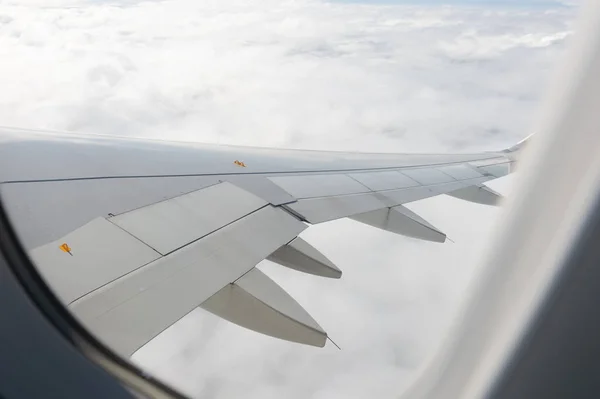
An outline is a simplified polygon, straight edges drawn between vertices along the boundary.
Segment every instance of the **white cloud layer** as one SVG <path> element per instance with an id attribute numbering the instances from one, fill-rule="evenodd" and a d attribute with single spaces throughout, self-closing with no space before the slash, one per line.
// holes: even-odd
<path id="1" fill-rule="evenodd" d="M 546 83 L 571 32 L 572 9 L 452 7 L 393 6 L 328 3 L 314 0 L 208 1 L 91 2 L 79 0 L 0 2 L 0 125 L 212 142 L 305 148 L 394 152 L 483 150 L 505 147 L 524 137 Z M 486 239 L 499 211 L 441 196 L 410 205 L 457 242 L 439 245 L 399 237 L 346 220 L 312 227 L 303 235 L 344 270 L 341 281 L 306 276 L 265 262 L 261 268 L 282 285 L 317 319 L 343 349 L 306 347 L 275 340 L 227 323 L 197 310 L 138 352 L 133 359 L 193 396 L 223 398 L 393 398 L 439 341 L 476 268 Z M 507 180 L 494 186 L 508 188 Z"/>

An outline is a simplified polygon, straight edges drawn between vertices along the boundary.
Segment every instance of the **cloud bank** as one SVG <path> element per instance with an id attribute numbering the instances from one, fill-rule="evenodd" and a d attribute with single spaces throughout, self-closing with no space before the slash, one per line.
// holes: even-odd
<path id="1" fill-rule="evenodd" d="M 306 0 L 222 1 L 151 1 L 100 2 L 56 1 L 0 2 L 0 121 L 1 125 L 210 142 L 301 148 L 392 152 L 489 150 L 506 147 L 524 137 L 547 82 L 571 34 L 572 8 L 431 7 L 333 3 Z M 476 269 L 488 235 L 499 211 L 441 196 L 409 206 L 453 238 L 456 244 L 435 245 L 397 236 L 345 220 L 310 227 L 303 236 L 326 254 L 345 271 L 342 280 L 334 281 L 296 273 L 266 262 L 259 266 L 303 305 L 342 348 L 315 349 L 272 339 L 227 323 L 199 310 L 191 313 L 137 353 L 133 360 L 193 396 L 214 398 L 336 398 L 395 397 L 440 340 Z M 497 189 L 509 191 L 510 180 L 492 184 Z"/>

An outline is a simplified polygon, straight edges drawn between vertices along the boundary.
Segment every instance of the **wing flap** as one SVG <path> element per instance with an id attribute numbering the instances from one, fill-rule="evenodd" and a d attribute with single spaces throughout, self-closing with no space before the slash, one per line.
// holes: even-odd
<path id="1" fill-rule="evenodd" d="M 282 205 L 296 201 L 296 199 L 276 184 L 274 183 L 266 177 L 262 176 L 249 175 L 243 176 L 236 175 L 232 176 L 223 176 L 223 178 L 241 188 L 242 189 L 259 197 L 273 205 Z"/>
<path id="2" fill-rule="evenodd" d="M 502 177 L 507 175 L 512 172 L 514 162 L 507 156 L 502 157 L 469 162 L 469 165 L 473 166 L 480 172 L 485 175 L 490 175 L 496 178 Z"/>
<path id="3" fill-rule="evenodd" d="M 96 290 L 74 302 L 69 307 L 89 329 L 118 353 L 129 356 L 147 342 L 228 284 L 236 280 L 277 249 L 297 236 L 307 226 L 283 210 L 271 206 L 267 206 L 151 263 Z"/>
<path id="4" fill-rule="evenodd" d="M 508 175 L 511 171 L 511 163 L 506 162 L 508 163 L 504 163 L 493 165 L 479 167 L 479 170 L 486 174 L 492 175 L 493 176 L 497 178 L 502 177 Z"/>
<path id="5" fill-rule="evenodd" d="M 463 164 L 459 165 L 454 165 L 436 168 L 446 174 L 452 177 L 457 180 L 462 180 L 478 178 L 482 177 L 482 174 L 477 171 L 473 168 Z"/>
<path id="6" fill-rule="evenodd" d="M 221 183 L 121 214 L 111 218 L 111 222 L 125 230 L 162 254 L 165 255 L 226 225 L 262 207 L 267 206 L 267 202 L 230 183 Z"/>
<path id="7" fill-rule="evenodd" d="M 296 202 L 288 204 L 285 206 L 305 220 L 313 224 L 319 223 L 395 206 L 455 191 L 473 185 L 478 185 L 494 178 L 489 176 L 485 176 L 459 181 L 454 180 L 446 175 L 453 182 L 425 186 L 421 185 L 402 189 L 377 191 L 368 193 L 301 199 Z"/>
<path id="8" fill-rule="evenodd" d="M 398 171 L 381 171 L 379 172 L 369 172 L 353 173 L 348 175 L 373 191 L 380 191 L 384 190 L 405 188 L 417 186 L 420 184 Z"/>
<path id="9" fill-rule="evenodd" d="M 386 204 L 374 193 L 359 194 L 306 199 L 286 205 L 286 208 L 291 209 L 294 213 L 299 215 L 305 220 L 313 224 L 324 222 L 341 218 L 358 213 L 362 213 L 377 209 L 385 208 Z"/>
<path id="10" fill-rule="evenodd" d="M 103 218 L 97 218 L 68 234 L 59 240 L 42 246 L 30 251 L 30 255 L 44 278 L 57 294 L 63 303 L 67 304 L 95 289 L 160 258 L 161 255 L 134 237 Z"/>
<path id="11" fill-rule="evenodd" d="M 269 179 L 296 198 L 309 198 L 361 193 L 370 191 L 368 188 L 345 174 L 323 174 L 321 175 L 307 175 L 272 177 Z"/>
<path id="12" fill-rule="evenodd" d="M 452 182 L 456 180 L 449 175 L 444 173 L 439 170 L 430 167 L 430 168 L 407 169 L 402 171 L 403 174 L 416 181 L 422 185 L 432 185 Z"/>

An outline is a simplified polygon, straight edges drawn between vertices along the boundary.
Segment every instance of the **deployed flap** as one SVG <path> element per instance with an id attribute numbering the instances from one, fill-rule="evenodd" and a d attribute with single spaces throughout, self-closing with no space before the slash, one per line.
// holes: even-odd
<path id="1" fill-rule="evenodd" d="M 341 270 L 338 268 L 318 250 L 299 237 L 288 244 L 283 246 L 277 250 L 267 258 L 268 260 L 293 269 L 307 273 L 325 277 L 336 278 L 340 278 L 342 274 Z"/>
<path id="2" fill-rule="evenodd" d="M 310 223 L 314 224 L 337 219 L 382 208 L 389 206 L 380 199 L 376 193 L 365 193 L 330 197 L 314 198 L 301 200 L 284 206 Z"/>
<path id="3" fill-rule="evenodd" d="M 454 165 L 439 167 L 438 170 L 458 180 L 462 180 L 479 178 L 483 176 L 473 168 L 462 164 L 459 165 Z"/>
<path id="4" fill-rule="evenodd" d="M 419 183 L 396 170 L 394 171 L 389 171 L 365 172 L 348 174 L 351 178 L 359 182 L 363 185 L 374 191 L 388 190 L 419 186 Z"/>
<path id="5" fill-rule="evenodd" d="M 476 203 L 487 205 L 498 205 L 502 197 L 500 194 L 489 188 L 485 186 L 481 185 L 482 186 L 472 186 L 460 189 L 446 194 L 464 200 Z"/>
<path id="6" fill-rule="evenodd" d="M 492 176 L 496 178 L 505 176 L 511 173 L 513 163 L 510 159 L 506 157 L 496 158 L 477 161 L 469 162 L 470 166 L 476 167 L 479 172 L 485 175 Z"/>
<path id="7" fill-rule="evenodd" d="M 371 190 L 356 180 L 344 174 L 324 174 L 321 175 L 276 176 L 268 178 L 273 182 L 282 188 L 296 198 L 307 198 L 351 194 L 361 193 L 370 191 Z"/>
<path id="8" fill-rule="evenodd" d="M 230 283 L 246 273 L 278 248 L 296 237 L 306 226 L 283 210 L 268 206 L 230 224 L 187 246 L 142 267 L 96 290 L 72 303 L 68 308 L 78 317 L 80 321 L 119 354 L 128 356 L 154 337 Z"/>
<path id="9" fill-rule="evenodd" d="M 324 347 L 327 335 L 314 319 L 287 293 L 278 285 L 258 269 L 254 268 L 232 284 L 229 284 L 199 306 L 204 309 L 231 322 L 249 329 L 271 336 L 286 340 L 319 347 Z"/>
<path id="10" fill-rule="evenodd" d="M 127 231 L 162 254 L 165 255 L 206 235 L 266 205 L 266 201 L 230 183 L 224 182 L 147 206 L 130 211 L 113 217 L 110 221 Z"/>
<path id="11" fill-rule="evenodd" d="M 68 234 L 59 240 L 32 250 L 30 254 L 38 269 L 47 282 L 64 304 L 68 304 L 92 291 L 159 258 L 161 255 L 131 235 L 103 218 L 97 218 Z"/>
<path id="12" fill-rule="evenodd" d="M 280 187 L 267 178 L 262 176 L 250 175 L 241 176 L 236 175 L 234 176 L 227 176 L 227 181 L 267 201 L 273 205 L 280 205 L 290 203 L 297 200 Z"/>
<path id="13" fill-rule="evenodd" d="M 395 206 L 454 191 L 472 185 L 479 185 L 494 178 L 487 176 L 426 186 L 418 186 L 365 193 L 324 197 L 301 199 L 296 202 L 285 205 L 287 209 L 310 223 L 314 224 L 346 217 Z M 441 174 L 443 172 L 433 171 Z M 446 177 L 451 180 L 450 175 Z M 436 173 L 433 177 L 438 177 Z"/>
<path id="14" fill-rule="evenodd" d="M 403 206 L 399 205 L 394 207 L 374 211 L 352 216 L 351 219 L 388 231 L 410 237 L 430 241 L 443 243 L 447 236 L 415 213 Z"/>

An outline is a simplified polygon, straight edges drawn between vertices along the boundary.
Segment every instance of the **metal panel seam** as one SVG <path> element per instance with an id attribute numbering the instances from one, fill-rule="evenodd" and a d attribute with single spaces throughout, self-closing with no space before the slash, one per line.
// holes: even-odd
<path id="1" fill-rule="evenodd" d="M 86 296 L 91 294 L 109 284 L 124 277 L 156 261 L 157 261 L 164 257 L 162 255 L 157 258 L 142 265 L 128 272 L 109 281 L 82 295 L 74 299 L 66 305 L 67 307 L 78 301 Z"/>
<path id="2" fill-rule="evenodd" d="M 375 192 L 375 191 L 371 189 L 367 186 L 358 180 L 354 178 L 351 174 L 346 174 L 344 175 L 355 181 L 364 187 L 371 192 Z M 360 194 L 359 192 L 358 194 Z"/>
<path id="3" fill-rule="evenodd" d="M 107 222 L 123 231 L 136 240 L 140 242 L 144 245 L 150 248 L 159 255 L 159 258 L 165 256 L 162 254 L 156 249 L 127 230 L 120 226 L 114 223 L 108 218 L 104 218 Z"/>
<path id="4" fill-rule="evenodd" d="M 488 176 L 479 177 L 465 180 L 456 180 L 448 182 L 441 183 L 428 185 L 422 185 L 411 187 L 390 189 L 361 193 L 344 194 L 340 195 L 329 196 L 319 197 L 315 197 L 300 199 L 297 203 L 304 202 L 310 200 L 315 200 L 331 198 L 349 197 L 353 196 L 375 194 L 384 194 L 387 192 L 396 192 L 406 190 L 413 190 L 417 188 L 425 188 L 429 189 L 450 184 L 453 184 L 458 182 L 467 184 L 471 181 L 475 180 L 479 180 L 483 177 L 490 177 Z M 434 196 L 441 195 L 442 194 L 437 194 Z M 305 221 L 304 219 L 301 220 Z M 472 185 L 475 186 L 475 184 Z"/>
<path id="5" fill-rule="evenodd" d="M 447 173 L 446 173 L 442 170 L 438 168 L 434 168 L 435 170 L 440 172 L 445 175 L 448 176 L 455 181 L 465 181 L 463 180 L 459 180 L 456 178 Z"/>
<path id="6" fill-rule="evenodd" d="M 267 204 L 236 219 L 229 222 L 214 230 L 209 233 L 202 236 L 179 247 L 178 247 L 173 250 L 169 252 L 165 253 L 164 257 L 165 256 L 169 255 L 202 239 L 212 234 L 217 232 L 230 225 L 240 220 L 261 210 L 269 206 L 273 206 L 268 203 Z"/>
<path id="7" fill-rule="evenodd" d="M 282 205 L 277 207 L 285 211 L 302 222 L 309 223 L 303 216 L 287 206 L 289 204 L 284 204 Z M 329 197 L 318 197 L 321 198 L 331 198 Z M 292 203 L 299 203 L 299 201 L 296 201 Z M 352 195 L 354 194 L 349 194 Z"/>
<path id="8" fill-rule="evenodd" d="M 262 175 L 266 176 L 275 175 L 325 173 L 336 173 L 344 174 L 350 172 L 373 171 L 384 171 L 404 169 L 413 169 L 455 165 L 462 164 L 469 162 L 476 162 L 491 159 L 498 158 L 498 155 L 465 161 L 447 162 L 425 164 L 412 166 L 396 166 L 369 168 L 334 169 L 312 170 L 282 171 L 251 172 L 237 173 L 228 172 L 226 173 L 209 173 L 187 174 L 144 175 L 103 176 L 75 177 L 69 178 L 47 179 L 12 180 L 0 181 L 0 184 L 23 183 L 35 183 L 80 180 L 122 179 L 154 178 L 165 177 L 185 177 L 232 176 L 255 175 Z M 397 154 L 400 155 L 434 155 L 432 154 Z M 468 156 L 469 154 L 457 154 Z"/>
<path id="9" fill-rule="evenodd" d="M 218 180 L 213 183 L 199 188 L 194 189 L 190 191 L 178 194 L 177 195 L 148 204 L 142 205 L 125 211 L 118 213 L 111 213 L 111 218 L 122 215 L 126 213 L 138 210 L 147 207 L 166 201 L 170 200 L 187 195 L 188 195 L 197 191 L 203 190 L 210 187 L 223 183 L 224 182 L 220 180 Z"/>

